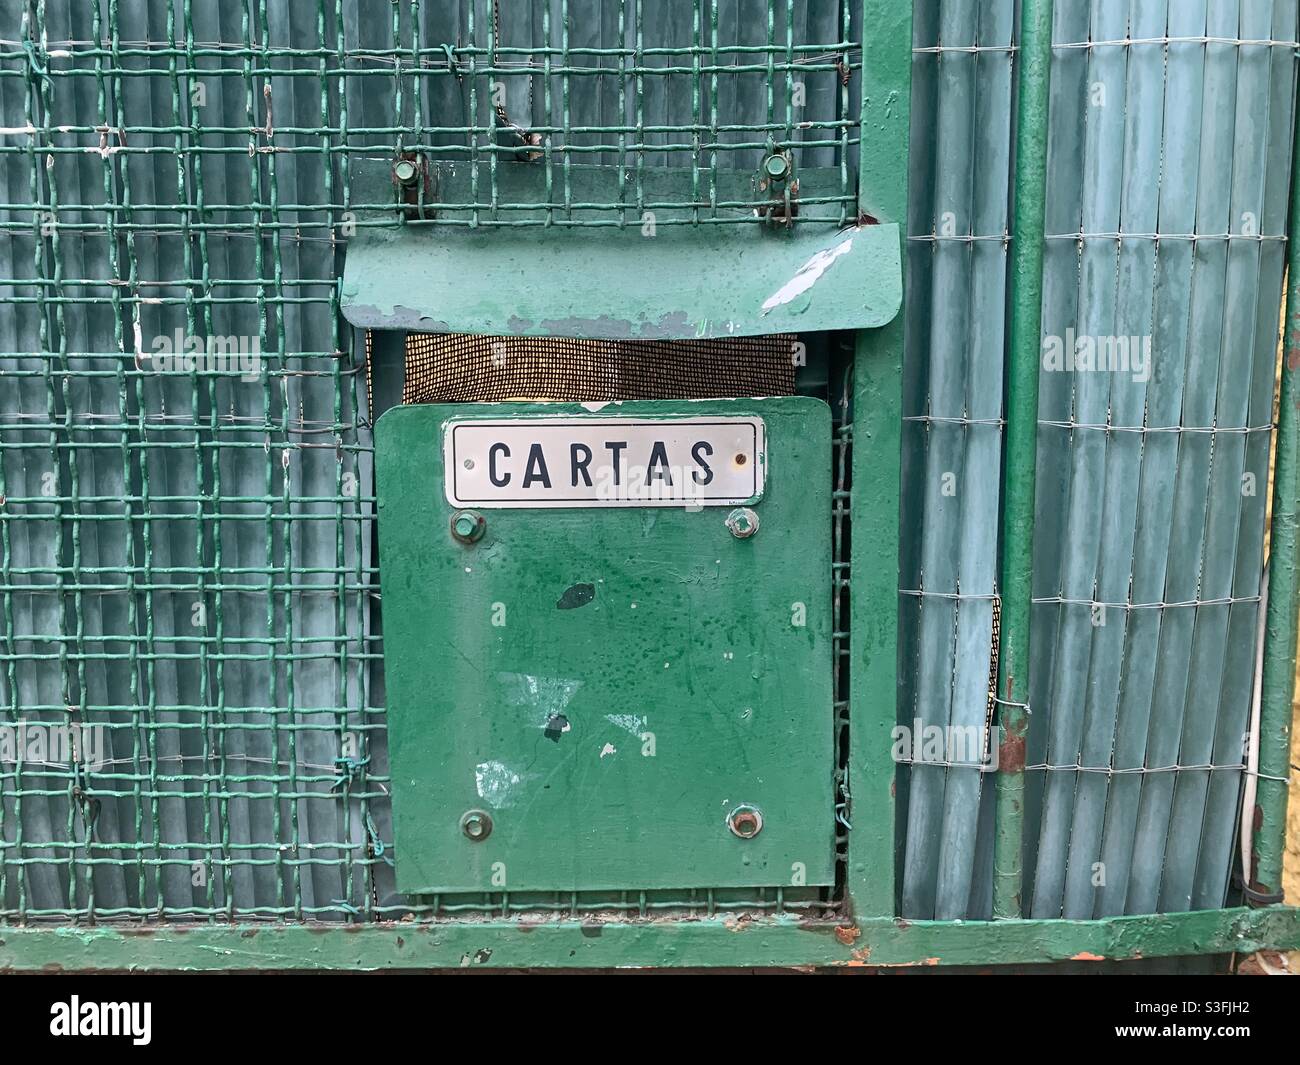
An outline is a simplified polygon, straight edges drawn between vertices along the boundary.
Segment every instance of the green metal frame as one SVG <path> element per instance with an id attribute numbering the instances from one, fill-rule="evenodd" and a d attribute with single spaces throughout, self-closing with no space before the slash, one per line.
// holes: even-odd
<path id="1" fill-rule="evenodd" d="M 1300 525 L 1300 149 L 1300 114 L 1293 149 L 1293 176 L 1289 227 L 1288 282 L 1271 531 L 1266 632 L 1259 745 L 1259 772 L 1253 850 L 1256 868 L 1245 872 L 1253 894 L 1261 898 L 1281 897 L 1286 828 L 1297 650 L 1297 614 L 1300 609 L 1300 570 L 1297 565 L 1297 530 Z"/>
<path id="2" fill-rule="evenodd" d="M 696 967 L 897 967 L 1128 961 L 1161 957 L 1255 952 L 1260 949 L 1300 945 L 1300 911 L 1285 906 L 1115 918 L 1107 921 L 919 922 L 875 918 L 849 926 L 787 918 L 717 918 L 695 921 L 488 921 L 359 925 L 259 925 L 141 928 L 0 928 L 0 971 L 292 970 L 568 967 L 587 968 Z"/>
<path id="3" fill-rule="evenodd" d="M 847 889 L 852 913 L 865 919 L 895 915 L 895 765 L 890 740 L 898 697 L 898 567 L 882 568 L 867 561 L 883 554 L 898 559 L 901 461 L 902 376 L 904 315 L 882 328 L 858 333 L 854 371 L 853 416 L 853 465 L 850 656 L 849 820 Z M 909 5 L 865 4 L 864 21 L 874 32 L 864 35 L 862 128 L 873 132 L 863 139 L 860 163 L 861 211 L 906 230 L 908 182 L 896 180 L 909 147 L 912 15 Z"/>

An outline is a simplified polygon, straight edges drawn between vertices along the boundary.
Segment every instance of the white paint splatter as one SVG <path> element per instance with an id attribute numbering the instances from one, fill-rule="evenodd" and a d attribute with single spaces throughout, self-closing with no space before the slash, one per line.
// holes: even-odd
<path id="1" fill-rule="evenodd" d="M 634 736 L 639 738 L 648 723 L 648 718 L 638 716 L 630 714 L 612 714 L 606 716 L 606 720 Z"/>
<path id="2" fill-rule="evenodd" d="M 476 765 L 475 774 L 476 792 L 492 808 L 497 809 L 512 806 L 515 801 L 515 791 L 523 782 L 524 778 L 504 764 L 498 761 L 490 761 Z"/>
<path id="3" fill-rule="evenodd" d="M 612 755 L 617 753 L 616 749 L 611 743 L 606 743 L 600 751 L 600 758 L 602 759 L 608 755 Z"/>
<path id="4" fill-rule="evenodd" d="M 837 259 L 847 254 L 851 249 L 853 238 L 849 237 L 834 248 L 820 251 L 801 266 L 794 276 L 765 302 L 762 309 L 764 316 L 775 308 L 789 303 L 812 288 Z"/>

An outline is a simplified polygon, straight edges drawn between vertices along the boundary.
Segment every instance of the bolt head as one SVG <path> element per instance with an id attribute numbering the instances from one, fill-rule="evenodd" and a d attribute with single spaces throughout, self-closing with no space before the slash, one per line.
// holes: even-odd
<path id="1" fill-rule="evenodd" d="M 788 176 L 790 167 L 788 159 L 782 154 L 773 154 L 765 160 L 764 168 L 768 176 L 775 180 L 782 180 Z"/>
<path id="2" fill-rule="evenodd" d="M 457 511 L 451 517 L 451 532 L 453 537 L 460 542 L 468 544 L 476 542 L 482 538 L 486 529 L 486 521 L 482 515 L 472 511 Z"/>
<path id="3" fill-rule="evenodd" d="M 735 538 L 744 539 L 752 537 L 757 533 L 759 526 L 759 518 L 755 511 L 749 508 L 738 508 L 729 514 L 725 523 Z"/>
<path id="4" fill-rule="evenodd" d="M 460 820 L 460 826 L 463 833 L 471 842 L 482 842 L 491 834 L 493 827 L 492 817 L 486 812 L 479 810 L 470 810 L 463 814 Z"/>
<path id="5" fill-rule="evenodd" d="M 407 185 L 414 183 L 418 176 L 418 168 L 413 161 L 403 159 L 398 161 L 394 166 L 393 171 L 395 178 L 400 184 Z"/>
<path id="6" fill-rule="evenodd" d="M 729 814 L 727 820 L 728 827 L 733 834 L 742 839 L 750 839 L 758 835 L 763 827 L 763 819 L 761 811 L 757 807 L 747 804 L 742 804 L 735 807 Z"/>

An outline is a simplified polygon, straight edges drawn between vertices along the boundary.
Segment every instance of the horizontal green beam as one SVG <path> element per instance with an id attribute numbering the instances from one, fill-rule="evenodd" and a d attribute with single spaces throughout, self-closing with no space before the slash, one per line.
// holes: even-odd
<path id="1" fill-rule="evenodd" d="M 1272 907 L 1124 917 L 1102 921 L 912 922 L 891 919 L 863 921 L 856 928 L 798 919 L 733 917 L 694 921 L 654 919 L 640 921 L 560 920 L 531 923 L 515 921 L 311 925 L 168 926 L 151 928 L 0 927 L 0 971 L 181 970 L 359 970 L 476 967 L 737 967 L 1022 965 L 1066 961 L 1120 961 L 1159 957 L 1300 948 L 1300 908 Z"/>

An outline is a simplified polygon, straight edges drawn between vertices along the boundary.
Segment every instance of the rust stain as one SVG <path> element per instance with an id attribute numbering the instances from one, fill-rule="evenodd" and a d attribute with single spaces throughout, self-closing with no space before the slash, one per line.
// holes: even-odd
<path id="1" fill-rule="evenodd" d="M 863 947 L 852 951 L 852 955 L 851 960 L 836 963 L 848 967 L 863 967 L 868 965 L 871 951 L 870 947 Z"/>
<path id="2" fill-rule="evenodd" d="M 1023 771 L 1026 759 L 1025 737 L 1007 734 L 999 748 L 999 772 L 1006 773 L 1018 773 Z"/>
<path id="3" fill-rule="evenodd" d="M 861 935 L 861 930 L 856 926 L 850 925 L 848 926 L 836 926 L 834 933 L 839 942 L 847 946 L 851 946 Z"/>
<path id="4" fill-rule="evenodd" d="M 1073 956 L 1071 960 L 1080 961 L 1104 961 L 1107 959 L 1104 956 L 1085 951 L 1083 951 Z"/>

